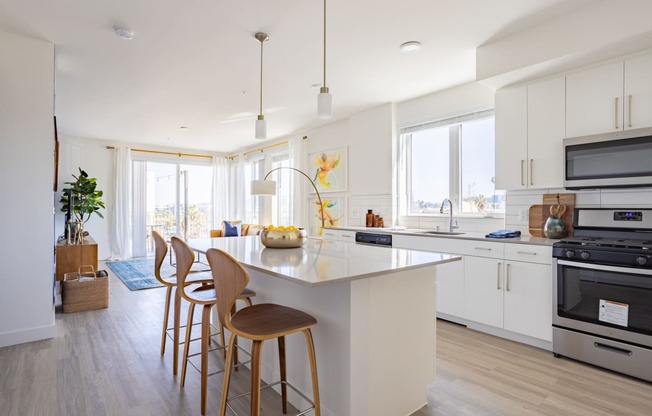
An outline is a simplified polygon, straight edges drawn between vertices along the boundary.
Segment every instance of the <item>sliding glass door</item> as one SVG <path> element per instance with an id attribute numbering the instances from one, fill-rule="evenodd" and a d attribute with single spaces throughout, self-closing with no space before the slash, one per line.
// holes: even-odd
<path id="1" fill-rule="evenodd" d="M 173 236 L 179 236 L 185 239 L 208 237 L 211 225 L 212 211 L 212 165 L 173 163 L 165 161 L 134 161 L 134 256 L 138 257 L 152 254 L 154 250 L 151 234 L 153 230 L 159 232 L 166 240 Z"/>

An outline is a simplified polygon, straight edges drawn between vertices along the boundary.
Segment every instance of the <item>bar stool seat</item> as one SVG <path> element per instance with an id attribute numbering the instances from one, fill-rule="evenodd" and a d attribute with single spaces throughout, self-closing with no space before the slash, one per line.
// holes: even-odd
<path id="1" fill-rule="evenodd" d="M 247 334 L 247 339 L 262 340 L 273 339 L 286 334 L 300 331 L 317 325 L 317 320 L 312 316 L 299 310 L 276 304 L 258 304 L 239 310 L 231 319 L 231 323 L 236 330 Z"/>
<path id="2" fill-rule="evenodd" d="M 280 381 L 281 391 L 283 413 L 287 413 L 287 386 L 293 388 L 286 380 L 285 336 L 299 332 L 304 333 L 310 364 L 313 392 L 312 408 L 308 409 L 301 414 L 313 409 L 316 416 L 320 416 L 320 404 L 315 351 L 311 328 L 317 324 L 317 320 L 311 315 L 290 307 L 274 304 L 261 304 L 248 306 L 234 313 L 233 307 L 238 295 L 248 284 L 250 279 L 248 271 L 236 260 L 227 253 L 218 249 L 210 249 L 205 253 L 212 271 L 217 298 L 218 317 L 221 325 L 231 332 L 226 357 L 220 409 L 220 416 L 226 416 L 231 372 L 236 356 L 236 341 L 239 336 L 251 340 L 251 395 L 250 416 L 260 416 L 261 358 L 262 346 L 264 341 L 276 338 L 278 343 L 280 374 Z"/>

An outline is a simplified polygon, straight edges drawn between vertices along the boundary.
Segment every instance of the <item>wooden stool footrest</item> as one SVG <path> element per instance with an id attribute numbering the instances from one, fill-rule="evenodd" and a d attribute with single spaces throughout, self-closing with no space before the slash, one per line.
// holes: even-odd
<path id="1" fill-rule="evenodd" d="M 261 391 L 268 388 L 283 384 L 290 388 L 301 397 L 309 403 L 310 403 L 311 407 L 300 412 L 294 416 L 299 416 L 304 415 L 309 412 L 315 409 L 314 402 L 295 387 L 287 381 L 281 381 L 283 380 L 261 386 Z M 228 398 L 227 403 L 228 408 L 237 416 L 238 416 L 234 409 L 228 402 L 235 400 L 251 394 L 251 392 L 245 392 Z"/>

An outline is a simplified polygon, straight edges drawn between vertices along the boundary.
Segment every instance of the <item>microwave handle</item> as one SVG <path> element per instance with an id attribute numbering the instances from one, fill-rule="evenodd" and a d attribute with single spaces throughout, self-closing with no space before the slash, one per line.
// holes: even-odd
<path id="1" fill-rule="evenodd" d="M 642 269 L 626 267 L 622 267 L 602 265 L 592 264 L 562 260 L 558 260 L 557 263 L 559 265 L 570 266 L 579 268 L 610 272 L 643 275 L 652 276 L 652 270 L 646 269 Z"/>

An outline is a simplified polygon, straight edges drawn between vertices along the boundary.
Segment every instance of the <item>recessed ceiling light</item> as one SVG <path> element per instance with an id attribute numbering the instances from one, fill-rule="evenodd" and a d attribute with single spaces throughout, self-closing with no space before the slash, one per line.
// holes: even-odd
<path id="1" fill-rule="evenodd" d="M 185 126 L 180 126 L 180 129 L 185 130 L 189 129 L 189 127 Z"/>
<path id="2" fill-rule="evenodd" d="M 402 52 L 407 53 L 413 53 L 419 51 L 421 47 L 421 43 L 417 41 L 409 41 L 400 45 L 400 48 Z"/>
<path id="3" fill-rule="evenodd" d="M 314 83 L 316 84 L 312 84 L 311 87 L 313 89 L 317 89 L 321 88 L 322 84 L 320 83 Z"/>
<path id="4" fill-rule="evenodd" d="M 114 26 L 114 28 L 115 35 L 124 40 L 132 40 L 134 37 L 134 32 L 128 28 L 127 27 L 119 26 Z"/>

